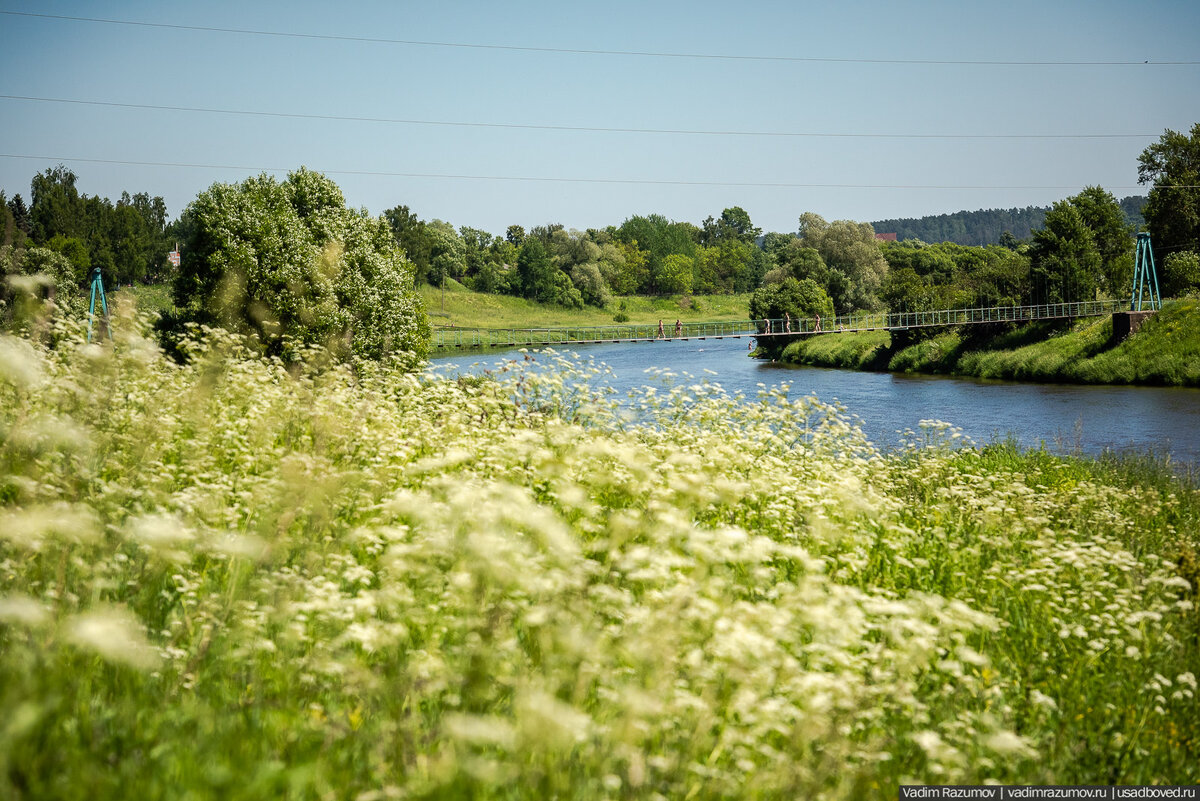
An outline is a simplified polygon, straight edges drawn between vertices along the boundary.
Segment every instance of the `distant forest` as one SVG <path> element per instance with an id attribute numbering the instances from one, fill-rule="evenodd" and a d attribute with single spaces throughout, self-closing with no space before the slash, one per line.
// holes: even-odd
<path id="1" fill-rule="evenodd" d="M 883 220 L 870 223 L 876 233 L 895 233 L 898 240 L 918 239 L 928 243 L 949 242 L 971 246 L 999 244 L 1002 234 L 1007 231 L 1019 240 L 1030 240 L 1033 231 L 1043 228 L 1046 213 L 1051 207 L 1030 207 L 1021 208 L 977 210 L 914 218 Z M 1141 211 L 1148 198 L 1144 196 L 1131 196 L 1120 200 L 1119 204 L 1128 222 L 1136 230 L 1140 230 L 1145 222 Z"/>

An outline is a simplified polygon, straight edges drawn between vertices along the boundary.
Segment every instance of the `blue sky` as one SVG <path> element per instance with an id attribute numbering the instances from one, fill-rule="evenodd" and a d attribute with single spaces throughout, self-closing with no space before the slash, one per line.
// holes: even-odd
<path id="1" fill-rule="evenodd" d="M 0 0 L 0 10 L 171 25 L 346 37 L 337 40 L 114 24 L 0 14 L 0 94 L 65 100 L 311 115 L 308 119 L 0 99 L 0 190 L 26 197 L 33 174 L 61 162 L 78 174 L 81 192 L 117 198 L 123 190 L 164 196 L 172 218 L 210 184 L 303 165 L 329 173 L 351 203 L 376 213 L 404 203 L 420 216 L 502 233 L 509 224 L 600 227 L 648 212 L 695 223 L 740 204 L 764 230 L 791 231 L 806 210 L 834 219 L 866 220 L 1050 203 L 1096 183 L 1120 197 L 1137 193 L 1136 156 L 1167 128 L 1186 130 L 1200 120 L 1200 64 L 1169 66 L 1152 62 L 1200 60 L 1200 2 L 972 2 L 382 2 L 76 2 Z M 760 136 L 545 130 L 312 119 L 312 115 L 515 125 L 856 135 Z M 367 38 L 518 47 L 848 60 L 796 61 L 590 54 L 362 41 Z M 921 136 L 1138 135 L 1128 138 L 894 138 L 896 134 Z M 493 180 L 481 176 L 606 181 L 600 182 Z M 1138 62 L 1129 64 L 1033 64 L 1027 62 Z M 164 166 L 100 161 L 203 165 Z"/>

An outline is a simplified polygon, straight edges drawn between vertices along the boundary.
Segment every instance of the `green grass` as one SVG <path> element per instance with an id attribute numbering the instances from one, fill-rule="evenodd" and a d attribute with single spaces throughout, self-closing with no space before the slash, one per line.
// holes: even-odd
<path id="1" fill-rule="evenodd" d="M 811 336 L 798 339 L 785 348 L 781 357 L 783 361 L 817 366 L 856 369 L 878 369 L 881 358 L 885 356 L 890 342 L 890 335 L 884 330 L 859 333 L 843 333 L 825 336 Z"/>
<path id="2" fill-rule="evenodd" d="M 999 332 L 966 326 L 942 331 L 906 345 L 885 332 L 828 335 L 809 338 L 789 345 L 781 358 L 794 363 L 822 366 L 949 374 L 1024 381 L 1200 386 L 1200 300 L 1186 299 L 1166 302 L 1161 312 L 1149 318 L 1138 333 L 1119 343 L 1113 342 L 1111 317 L 1087 318 L 1067 324 L 1037 323 Z"/>
<path id="3" fill-rule="evenodd" d="M 0 797 L 19 799 L 324 799 L 895 798 L 900 783 L 1192 783 L 1200 756 L 1199 492 L 1153 459 L 1084 461 L 1000 444 L 973 450 L 946 425 L 924 424 L 899 454 L 878 453 L 838 409 L 777 393 L 743 403 L 708 385 L 645 392 L 638 424 L 587 386 L 588 364 L 539 356 L 489 380 L 424 379 L 382 364 L 351 370 L 314 351 L 298 365 L 260 358 L 219 332 L 192 343 L 186 365 L 171 361 L 120 318 L 113 345 L 87 346 L 64 330 L 55 348 L 0 335 L 0 723 Z"/>
<path id="4" fill-rule="evenodd" d="M 107 294 L 111 302 L 115 304 L 122 303 L 131 298 L 138 311 L 149 313 L 159 313 L 171 310 L 174 306 L 171 296 L 170 286 L 164 284 L 140 284 L 130 287 L 119 287 L 109 290 Z"/>
<path id="5" fill-rule="evenodd" d="M 456 282 L 448 281 L 443 305 L 441 288 L 425 285 L 420 288 L 431 323 L 435 326 L 451 325 L 464 328 L 526 328 L 611 325 L 619 312 L 626 314 L 630 324 L 656 324 L 661 318 L 668 327 L 677 319 L 696 321 L 744 320 L 748 318 L 749 295 L 678 296 L 662 297 L 635 296 L 617 297 L 604 309 L 589 306 L 582 309 L 568 309 L 557 305 L 536 303 L 522 298 L 474 292 L 466 289 Z"/>

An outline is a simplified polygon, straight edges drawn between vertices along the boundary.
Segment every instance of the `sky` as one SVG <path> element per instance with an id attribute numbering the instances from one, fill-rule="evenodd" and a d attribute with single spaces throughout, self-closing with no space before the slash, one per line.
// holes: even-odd
<path id="1" fill-rule="evenodd" d="M 309 2 L 0 0 L 0 191 L 29 199 L 30 179 L 61 163 L 77 174 L 80 192 L 117 199 L 123 191 L 163 196 L 172 219 L 211 184 L 308 166 L 336 180 L 350 205 L 376 213 L 404 204 L 419 216 L 502 234 L 510 224 L 600 228 L 645 213 L 696 223 L 740 205 L 764 231 L 795 231 L 800 213 L 867 221 L 978 209 L 1048 205 L 1093 184 L 1119 198 L 1147 191 L 1137 185 L 1137 155 L 1167 129 L 1187 131 L 1200 120 L 1200 4 L 1194 0 L 951 2 L 650 2 L 404 2 L 400 0 Z"/>

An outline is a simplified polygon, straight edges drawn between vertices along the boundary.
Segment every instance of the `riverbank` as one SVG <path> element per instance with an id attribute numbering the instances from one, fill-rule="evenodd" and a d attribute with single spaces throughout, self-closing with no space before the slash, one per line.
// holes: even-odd
<path id="1" fill-rule="evenodd" d="M 580 309 L 572 309 L 511 296 L 474 292 L 453 281 L 448 281 L 443 301 L 441 288 L 423 284 L 420 290 L 432 326 L 452 326 L 460 328 L 532 328 L 609 325 L 614 323 L 655 324 L 661 319 L 669 324 L 680 318 L 683 322 L 739 320 L 746 320 L 749 295 L 616 296 L 605 308 L 586 306 Z"/>
<path id="2" fill-rule="evenodd" d="M 880 453 L 847 415 L 810 397 L 774 392 L 751 404 L 699 383 L 640 393 L 641 423 L 579 388 L 592 369 L 514 363 L 509 382 L 421 379 L 387 364 L 357 373 L 320 356 L 287 367 L 213 331 L 192 342 L 183 365 L 133 335 L 111 349 L 0 338 L 0 448 L 0 695 L 13 713 L 0 754 L 0 798 L 191 798 L 372 797 L 378 788 L 425 799 L 554 797 L 582 801 L 615 797 L 727 798 L 894 797 L 902 784 L 1177 784 L 1191 780 L 1200 752 L 1197 490 L 1154 461 L 1068 459 L 1002 444 L 965 449 L 949 427 L 925 425 L 905 450 Z"/>
<path id="3" fill-rule="evenodd" d="M 1192 299 L 1165 302 L 1162 311 L 1148 319 L 1139 332 L 1118 343 L 1113 340 L 1111 316 L 1058 323 L 1039 322 L 1020 326 L 960 326 L 928 335 L 921 332 L 874 332 L 831 334 L 798 339 L 786 345 L 776 358 L 782 363 L 851 369 L 952 375 L 979 378 L 1061 383 L 1124 384 L 1200 387 L 1200 301 Z"/>

